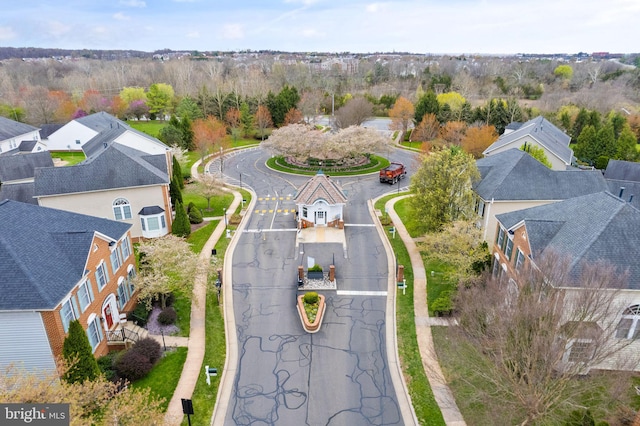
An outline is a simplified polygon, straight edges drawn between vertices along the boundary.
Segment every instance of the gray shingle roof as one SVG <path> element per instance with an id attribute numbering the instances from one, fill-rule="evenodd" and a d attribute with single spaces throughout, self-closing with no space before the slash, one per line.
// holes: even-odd
<path id="1" fill-rule="evenodd" d="M 609 187 L 609 191 L 613 194 L 620 197 L 624 200 L 628 202 L 636 208 L 640 209 L 640 182 L 629 181 L 609 179 L 605 179 Z M 621 195 L 621 188 L 624 188 Z"/>
<path id="2" fill-rule="evenodd" d="M 534 259 L 539 255 L 549 251 L 571 257 L 573 272 L 577 273 L 581 264 L 602 261 L 617 267 L 620 272 L 628 271 L 629 275 L 628 288 L 640 289 L 640 235 L 637 231 L 640 227 L 640 211 L 628 203 L 607 191 L 573 198 L 559 202 L 502 214 L 496 216 L 497 220 L 508 230 L 524 222 Z"/>
<path id="3" fill-rule="evenodd" d="M 121 239 L 132 225 L 125 223 L 7 200 L 0 202 L 0 223 L 11 225 L 0 227 L 0 290 L 3 294 L 0 298 L 0 310 L 53 309 L 69 292 L 83 276 L 94 235 L 97 232 L 115 240 Z"/>
<path id="4" fill-rule="evenodd" d="M 112 144 L 96 155 L 76 165 L 67 167 L 37 169 L 35 179 L 35 196 L 43 196 L 133 187 L 168 184 L 169 180 L 166 164 L 166 158 L 164 154 L 152 156 L 140 151 L 117 144 Z M 154 157 L 163 157 L 161 161 Z M 162 169 L 155 166 L 164 166 Z"/>
<path id="5" fill-rule="evenodd" d="M 302 186 L 298 191 L 294 199 L 297 204 L 302 204 L 309 205 L 320 199 L 324 199 L 328 203 L 333 205 L 346 203 L 347 200 L 345 195 L 339 186 L 320 171 Z"/>
<path id="6" fill-rule="evenodd" d="M 0 182 L 6 182 L 30 178 L 34 177 L 36 168 L 41 167 L 53 167 L 54 164 L 50 154 L 48 151 L 33 153 L 26 153 L 10 155 L 0 155 Z"/>
<path id="7" fill-rule="evenodd" d="M 6 184 L 0 185 L 0 201 L 6 199 L 32 204 L 38 204 L 37 198 L 34 198 L 34 182 L 26 182 L 28 183 L 12 184 Z"/>
<path id="8" fill-rule="evenodd" d="M 606 179 L 610 179 L 630 181 L 640 182 L 640 163 L 618 160 L 609 160 L 604 175 Z"/>
<path id="9" fill-rule="evenodd" d="M 128 127 L 126 123 L 109 114 L 105 112 L 100 112 L 76 119 L 75 121 L 98 132 L 111 128 L 114 128 L 118 126 L 123 126 Z"/>
<path id="10" fill-rule="evenodd" d="M 515 148 L 477 160 L 476 164 L 482 177 L 474 186 L 474 190 L 483 200 L 511 200 L 515 201 L 536 200 L 561 200 L 573 197 L 607 190 L 608 187 L 600 171 L 594 170 L 577 170 L 555 171 L 548 168 L 532 157 L 527 153 Z"/>
<path id="11" fill-rule="evenodd" d="M 8 119 L 4 117 L 0 116 L 0 141 L 6 140 L 38 130 L 39 129 L 33 126 Z"/>
<path id="12" fill-rule="evenodd" d="M 504 134 L 484 151 L 483 154 L 488 155 L 494 151 L 505 146 L 513 143 L 526 136 L 529 136 L 537 141 L 541 145 L 545 147 L 561 159 L 567 164 L 572 164 L 573 153 L 569 146 L 571 138 L 543 117 L 539 116 L 524 123 L 514 131 Z M 519 145 L 514 148 L 519 148 Z"/>

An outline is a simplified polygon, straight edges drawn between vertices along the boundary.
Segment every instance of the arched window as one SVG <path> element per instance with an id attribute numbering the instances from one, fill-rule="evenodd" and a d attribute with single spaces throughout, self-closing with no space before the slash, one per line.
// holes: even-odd
<path id="1" fill-rule="evenodd" d="M 130 207 L 129 201 L 123 198 L 117 198 L 113 203 L 113 207 L 114 215 L 116 220 L 124 220 L 132 218 L 131 209 L 131 205 Z"/>
<path id="2" fill-rule="evenodd" d="M 623 313 L 622 317 L 616 329 L 616 337 L 620 338 L 633 339 L 640 337 L 640 326 L 639 322 L 640 318 L 640 305 L 634 305 L 625 309 Z"/>

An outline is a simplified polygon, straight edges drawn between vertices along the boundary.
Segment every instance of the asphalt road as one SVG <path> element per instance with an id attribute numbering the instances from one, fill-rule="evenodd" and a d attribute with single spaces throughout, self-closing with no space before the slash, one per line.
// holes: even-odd
<path id="1" fill-rule="evenodd" d="M 336 179 L 347 193 L 348 201 L 345 211 L 346 252 L 339 243 L 302 243 L 297 248 L 293 197 L 296 189 L 309 178 L 273 172 L 264 165 L 269 155 L 259 148 L 224 157 L 223 170 L 227 181 L 253 189 L 258 199 L 254 210 L 247 213 L 249 221 L 233 253 L 233 295 L 239 355 L 237 372 L 225 419 L 225 425 L 404 425 L 390 377 L 386 357 L 385 312 L 388 266 L 383 247 L 367 209 L 367 200 L 400 187 L 379 183 L 376 175 Z M 297 294 L 296 273 L 298 265 L 306 266 L 309 255 L 326 269 L 335 261 L 338 291 L 322 291 L 326 298 L 327 308 L 321 330 L 315 334 L 306 333 L 302 328 L 295 304 Z M 389 157 L 394 161 L 402 161 L 412 169 L 411 154 L 398 150 Z M 211 164 L 211 173 L 219 172 L 220 163 Z M 409 184 L 406 178 L 400 185 Z"/>

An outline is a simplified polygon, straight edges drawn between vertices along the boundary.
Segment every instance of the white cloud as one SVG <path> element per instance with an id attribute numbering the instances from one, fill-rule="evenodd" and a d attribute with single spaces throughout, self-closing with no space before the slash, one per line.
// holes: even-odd
<path id="1" fill-rule="evenodd" d="M 365 10 L 370 13 L 375 13 L 380 12 L 386 9 L 386 5 L 382 3 L 371 3 L 366 5 Z"/>
<path id="2" fill-rule="evenodd" d="M 142 8 L 146 7 L 146 2 L 142 0 L 120 0 L 119 3 L 120 4 L 124 6 Z"/>
<path id="3" fill-rule="evenodd" d="M 191 31 L 186 34 L 186 37 L 189 38 L 193 39 L 200 38 L 200 33 L 197 31 Z"/>
<path id="4" fill-rule="evenodd" d="M 8 40 L 13 39 L 16 35 L 16 34 L 11 27 L 0 27 L 0 40 Z"/>
<path id="5" fill-rule="evenodd" d="M 240 24 L 227 24 L 222 27 L 222 37 L 225 39 L 240 39 L 244 38 L 244 30 Z"/>
<path id="6" fill-rule="evenodd" d="M 57 37 L 67 34 L 71 31 L 72 27 L 61 22 L 57 21 L 50 21 L 47 26 L 47 33 L 52 36 Z"/>
<path id="7" fill-rule="evenodd" d="M 314 29 L 309 28 L 302 31 L 302 35 L 306 38 L 321 38 L 325 36 L 327 34 Z"/>
<path id="8" fill-rule="evenodd" d="M 113 14 L 113 18 L 117 20 L 123 21 L 127 21 L 131 19 L 130 16 L 123 14 L 125 13 L 120 12 Z"/>

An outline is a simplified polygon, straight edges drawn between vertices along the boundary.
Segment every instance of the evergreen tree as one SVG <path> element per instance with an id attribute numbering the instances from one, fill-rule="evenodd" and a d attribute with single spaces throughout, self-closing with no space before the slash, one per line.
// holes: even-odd
<path id="1" fill-rule="evenodd" d="M 182 203 L 182 195 L 179 184 L 176 182 L 174 178 L 172 178 L 170 182 L 169 190 L 170 192 L 170 197 L 173 205 L 175 206 L 178 202 Z"/>
<path id="2" fill-rule="evenodd" d="M 178 128 L 171 125 L 167 125 L 160 130 L 158 135 L 158 139 L 168 146 L 173 146 L 175 145 L 184 148 L 183 146 L 182 133 Z"/>
<path id="3" fill-rule="evenodd" d="M 617 141 L 627 121 L 625 117 L 621 113 L 617 112 L 612 112 L 609 116 L 607 121 L 612 125 L 614 133 L 614 137 Z"/>
<path id="4" fill-rule="evenodd" d="M 249 106 L 246 102 L 241 104 L 240 111 L 240 120 L 243 133 L 244 136 L 247 137 L 253 133 L 254 129 L 253 115 L 251 114 Z"/>
<path id="5" fill-rule="evenodd" d="M 438 121 L 442 124 L 447 122 L 452 121 L 452 113 L 451 108 L 449 104 L 445 103 L 439 109 L 437 116 Z"/>
<path id="6" fill-rule="evenodd" d="M 617 141 L 617 150 L 615 158 L 620 160 L 631 161 L 637 161 L 639 157 L 639 154 L 636 148 L 637 146 L 637 140 L 635 135 L 629 126 L 625 125 L 621 132 L 619 137 Z"/>
<path id="7" fill-rule="evenodd" d="M 425 114 L 433 114 L 437 116 L 439 111 L 439 104 L 436 96 L 433 91 L 429 90 L 421 96 L 415 106 L 415 122 L 420 124 Z"/>
<path id="8" fill-rule="evenodd" d="M 577 139 L 577 143 L 574 150 L 576 157 L 581 160 L 593 165 L 597 157 L 596 140 L 596 131 L 593 126 L 587 125 L 582 130 Z"/>
<path id="9" fill-rule="evenodd" d="M 589 113 L 587 121 L 587 125 L 591 125 L 592 126 L 597 130 L 599 130 L 602 124 L 602 120 L 599 112 L 595 110 L 593 110 L 589 112 Z"/>
<path id="10" fill-rule="evenodd" d="M 63 358 L 70 364 L 68 371 L 64 374 L 63 379 L 69 383 L 81 383 L 87 380 L 92 381 L 98 377 L 100 373 L 97 361 L 93 355 L 93 351 L 86 333 L 82 326 L 78 320 L 72 320 L 69 325 L 68 334 L 63 343 Z"/>
<path id="11" fill-rule="evenodd" d="M 465 101 L 462 106 L 460 116 L 460 120 L 466 122 L 467 124 L 471 124 L 474 122 L 474 118 L 473 109 L 470 103 L 466 101 Z"/>
<path id="12" fill-rule="evenodd" d="M 180 164 L 176 157 L 174 156 L 173 155 L 172 162 L 172 174 L 172 178 L 178 185 L 179 189 L 184 189 L 184 180 Z"/>
<path id="13" fill-rule="evenodd" d="M 181 146 L 189 151 L 193 151 L 196 149 L 194 141 L 195 134 L 192 128 L 192 120 L 187 116 L 182 118 L 177 127 L 180 131 L 182 136 L 182 142 Z"/>
<path id="14" fill-rule="evenodd" d="M 615 140 L 613 126 L 609 123 L 599 129 L 596 134 L 596 157 L 603 156 L 609 158 L 613 158 L 616 154 L 616 142 Z"/>
<path id="15" fill-rule="evenodd" d="M 187 237 L 191 232 L 191 228 L 188 216 L 185 210 L 181 201 L 178 201 L 175 205 L 175 218 L 173 222 L 172 229 L 172 234 L 182 237 Z"/>
<path id="16" fill-rule="evenodd" d="M 197 208 L 193 202 L 190 202 L 188 206 L 187 207 L 187 213 L 189 220 L 190 224 L 198 224 L 203 222 L 203 217 L 201 212 L 199 208 Z"/>
<path id="17" fill-rule="evenodd" d="M 587 124 L 589 117 L 589 113 L 585 108 L 581 108 L 578 113 L 574 122 L 573 127 L 571 131 L 571 135 L 574 140 L 577 140 L 581 134 L 584 128 Z"/>
<path id="18" fill-rule="evenodd" d="M 276 96 L 271 92 L 269 92 L 265 103 L 271 115 L 273 124 L 277 127 L 283 126 L 287 112 L 291 109 L 296 107 L 300 99 L 299 95 L 296 88 L 285 85 L 281 91 Z"/>

